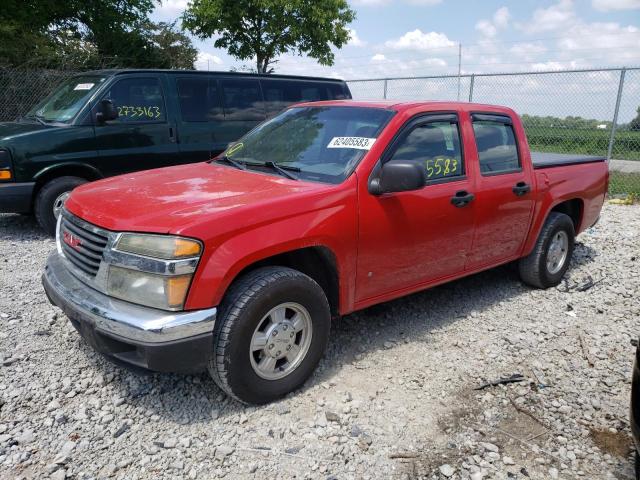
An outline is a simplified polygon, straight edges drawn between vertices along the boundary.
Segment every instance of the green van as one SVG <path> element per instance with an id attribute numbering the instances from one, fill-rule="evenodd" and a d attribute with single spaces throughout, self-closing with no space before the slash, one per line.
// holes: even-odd
<path id="1" fill-rule="evenodd" d="M 289 104 L 302 101 L 314 101 L 352 98 L 345 82 L 337 79 L 217 72 L 154 70 L 110 70 L 88 72 L 71 78 L 23 117 L 14 122 L 0 123 L 0 213 L 35 213 L 38 222 L 48 233 L 53 234 L 58 213 L 70 191 L 82 183 L 124 173 L 166 166 L 207 160 L 223 151 L 226 147 L 262 121 L 275 115 Z"/>

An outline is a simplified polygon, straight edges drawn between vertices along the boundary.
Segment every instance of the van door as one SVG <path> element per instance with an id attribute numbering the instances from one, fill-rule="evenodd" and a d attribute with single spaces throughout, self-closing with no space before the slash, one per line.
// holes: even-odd
<path id="1" fill-rule="evenodd" d="M 224 150 L 229 142 L 224 140 L 221 135 L 224 130 L 224 116 L 218 81 L 212 76 L 199 74 L 175 77 L 175 86 L 178 96 L 178 134 L 180 154 L 184 163 L 208 160 Z"/>
<path id="2" fill-rule="evenodd" d="M 118 110 L 119 117 L 115 120 L 99 124 L 94 120 L 97 150 L 100 164 L 98 168 L 107 176 L 161 167 L 178 163 L 178 147 L 176 141 L 176 126 L 167 108 L 165 75 L 140 74 L 117 77 L 99 100 L 110 99 Z"/>

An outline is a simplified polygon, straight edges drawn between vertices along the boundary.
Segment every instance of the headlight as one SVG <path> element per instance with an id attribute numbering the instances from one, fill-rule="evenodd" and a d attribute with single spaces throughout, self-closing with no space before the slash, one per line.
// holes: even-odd
<path id="1" fill-rule="evenodd" d="M 173 259 L 199 256 L 201 252 L 201 246 L 200 242 L 194 240 L 171 236 L 144 234 L 130 234 L 126 233 L 121 235 L 115 248 L 120 251 L 157 258 L 168 259 Z"/>
<path id="2" fill-rule="evenodd" d="M 0 180 L 11 180 L 12 178 L 10 153 L 6 150 L 0 149 Z"/>
<path id="3" fill-rule="evenodd" d="M 166 310 L 179 310 L 183 307 L 191 280 L 192 275 L 169 276 L 152 274 L 115 266 L 111 266 L 109 270 L 107 286 L 109 295 L 134 303 Z"/>
<path id="4" fill-rule="evenodd" d="M 107 293 L 112 296 L 130 302 L 160 309 L 173 311 L 183 309 L 190 283 L 202 250 L 202 245 L 199 241 L 168 235 L 140 234 L 123 233 L 119 238 L 112 253 L 107 280 Z"/>

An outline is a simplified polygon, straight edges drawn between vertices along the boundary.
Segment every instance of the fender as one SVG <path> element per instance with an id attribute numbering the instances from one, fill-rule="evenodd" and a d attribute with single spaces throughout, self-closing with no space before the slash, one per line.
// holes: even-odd
<path id="1" fill-rule="evenodd" d="M 355 202 L 348 202 L 317 210 L 303 213 L 294 217 L 286 217 L 274 222 L 263 223 L 253 228 L 246 229 L 222 240 L 219 244 L 209 242 L 205 246 L 205 250 L 201 263 L 192 282 L 186 305 L 187 309 L 207 308 L 219 304 L 230 285 L 244 269 L 256 263 L 274 256 L 310 247 L 321 247 L 331 252 L 340 281 L 338 294 L 341 314 L 352 310 L 355 299 L 355 277 L 357 234 L 357 227 Z"/>

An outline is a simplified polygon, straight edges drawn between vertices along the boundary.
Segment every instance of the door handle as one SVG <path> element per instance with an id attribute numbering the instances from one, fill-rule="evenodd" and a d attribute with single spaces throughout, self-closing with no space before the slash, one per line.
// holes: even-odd
<path id="1" fill-rule="evenodd" d="M 455 193 L 455 195 L 451 198 L 451 202 L 455 207 L 460 208 L 468 205 L 476 196 L 464 190 L 462 190 Z"/>
<path id="2" fill-rule="evenodd" d="M 175 143 L 176 141 L 176 139 L 174 127 L 169 126 L 169 140 L 171 143 Z"/>
<path id="3" fill-rule="evenodd" d="M 518 182 L 512 189 L 513 193 L 517 196 L 521 196 L 526 194 L 526 193 L 530 192 L 531 188 L 531 186 L 524 182 Z"/>

